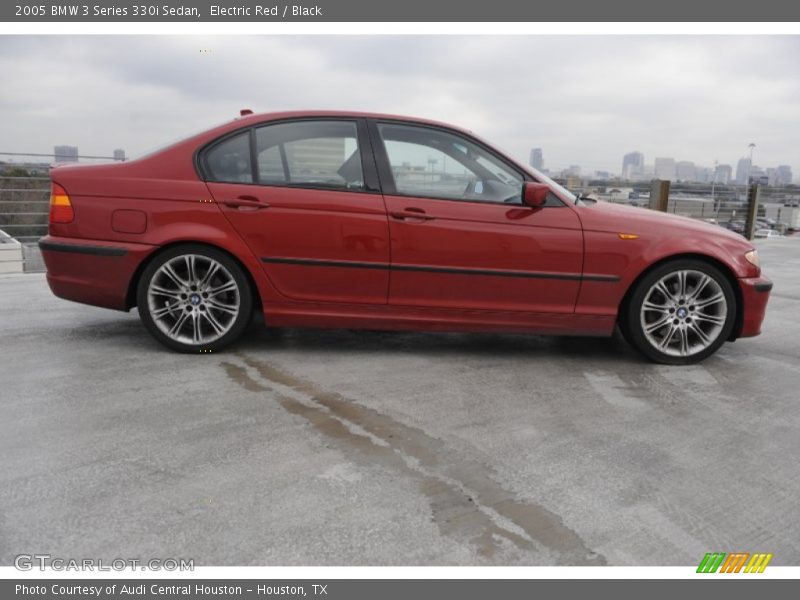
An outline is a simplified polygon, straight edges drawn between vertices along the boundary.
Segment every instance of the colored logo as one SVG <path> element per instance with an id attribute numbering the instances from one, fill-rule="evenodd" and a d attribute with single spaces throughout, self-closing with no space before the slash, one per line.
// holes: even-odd
<path id="1" fill-rule="evenodd" d="M 773 553 L 756 553 L 752 554 L 748 553 L 707 553 L 700 563 L 697 569 L 696 573 L 763 573 L 773 556 Z"/>

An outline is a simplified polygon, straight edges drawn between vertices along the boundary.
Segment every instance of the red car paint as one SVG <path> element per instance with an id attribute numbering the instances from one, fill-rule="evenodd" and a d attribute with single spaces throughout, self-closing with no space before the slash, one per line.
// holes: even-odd
<path id="1" fill-rule="evenodd" d="M 268 325 L 325 327 L 524 332 L 582 335 L 611 335 L 627 292 L 650 267 L 670 258 L 689 255 L 703 257 L 721 267 L 735 285 L 739 313 L 733 338 L 758 335 L 769 294 L 769 283 L 743 255 L 753 247 L 747 240 L 721 228 L 677 216 L 601 202 L 589 205 L 575 204 L 553 188 L 563 205 L 543 208 L 394 195 L 380 189 L 356 192 L 203 181 L 196 165 L 197 150 L 228 133 L 258 124 L 299 119 L 351 119 L 365 124 L 380 121 L 427 125 L 483 142 L 463 130 L 430 121 L 364 113 L 296 112 L 244 116 L 138 160 L 107 165 L 57 166 L 51 172 L 52 181 L 67 190 L 75 215 L 70 223 L 52 223 L 42 245 L 49 286 L 58 297 L 124 311 L 134 306 L 137 279 L 147 261 L 164 248 L 183 242 L 197 242 L 220 248 L 239 260 L 251 279 Z M 535 182 L 537 173 L 494 150 L 494 154 Z M 634 234 L 622 240 L 619 233 Z"/>

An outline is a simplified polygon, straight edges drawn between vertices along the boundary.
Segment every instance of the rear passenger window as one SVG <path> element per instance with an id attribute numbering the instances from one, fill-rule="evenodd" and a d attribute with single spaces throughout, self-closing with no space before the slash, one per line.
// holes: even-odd
<path id="1" fill-rule="evenodd" d="M 249 132 L 243 132 L 217 144 L 208 151 L 205 158 L 206 164 L 211 180 L 219 182 L 242 183 L 253 183 Z"/>
<path id="2" fill-rule="evenodd" d="M 351 190 L 364 189 L 364 180 L 359 148 L 356 123 L 348 121 L 298 121 L 264 126 L 256 129 L 256 161 L 259 183 L 270 185 L 280 185 L 304 187 L 316 187 Z"/>

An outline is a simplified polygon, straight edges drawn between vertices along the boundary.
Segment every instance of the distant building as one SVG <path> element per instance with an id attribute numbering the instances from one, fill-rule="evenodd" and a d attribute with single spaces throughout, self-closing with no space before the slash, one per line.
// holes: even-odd
<path id="1" fill-rule="evenodd" d="M 531 148 L 530 155 L 529 164 L 536 169 L 542 171 L 544 168 L 543 152 L 541 148 Z"/>
<path id="2" fill-rule="evenodd" d="M 644 171 L 644 156 L 641 152 L 635 151 L 624 155 L 622 166 L 622 178 L 628 180 L 636 180 L 642 178 Z"/>
<path id="3" fill-rule="evenodd" d="M 708 183 L 712 182 L 714 176 L 714 172 L 711 168 L 707 167 L 703 167 L 695 166 L 695 181 L 701 183 Z"/>
<path id="4" fill-rule="evenodd" d="M 693 182 L 697 181 L 697 176 L 695 164 L 690 161 L 678 161 L 675 166 L 675 176 L 678 181 L 689 182 Z"/>
<path id="5" fill-rule="evenodd" d="M 61 163 L 78 162 L 79 158 L 78 147 L 65 145 L 54 146 L 54 158 L 56 163 Z"/>
<path id="6" fill-rule="evenodd" d="M 580 165 L 570 165 L 569 168 L 564 171 L 564 177 L 580 177 L 581 169 Z"/>
<path id="7" fill-rule="evenodd" d="M 657 179 L 674 181 L 676 177 L 676 166 L 674 158 L 664 157 L 657 157 L 655 160 L 655 176 Z"/>
<path id="8" fill-rule="evenodd" d="M 602 180 L 608 180 L 612 179 L 612 174 L 608 171 L 595 171 L 594 176 L 595 179 Z"/>
<path id="9" fill-rule="evenodd" d="M 749 184 L 756 184 L 764 186 L 769 185 L 769 177 L 767 171 L 764 169 L 755 165 L 753 165 L 750 170 L 749 179 Z"/>
<path id="10" fill-rule="evenodd" d="M 723 165 L 718 165 L 715 167 L 714 178 L 714 182 L 718 184 L 727 185 L 731 182 L 733 174 L 732 167 L 729 165 L 725 164 Z"/>
<path id="11" fill-rule="evenodd" d="M 766 174 L 767 182 L 769 186 L 777 186 L 777 169 L 769 167 L 766 170 Z"/>
<path id="12" fill-rule="evenodd" d="M 113 152 L 113 157 L 115 161 L 125 161 L 126 158 L 124 149 L 115 149 Z"/>
<path id="13" fill-rule="evenodd" d="M 793 176 L 791 166 L 787 165 L 779 165 L 776 170 L 776 181 L 775 185 L 780 186 L 784 186 L 792 184 Z"/>
<path id="14" fill-rule="evenodd" d="M 751 162 L 749 158 L 740 158 L 737 164 L 736 173 L 736 183 L 742 185 L 746 184 L 751 168 Z"/>

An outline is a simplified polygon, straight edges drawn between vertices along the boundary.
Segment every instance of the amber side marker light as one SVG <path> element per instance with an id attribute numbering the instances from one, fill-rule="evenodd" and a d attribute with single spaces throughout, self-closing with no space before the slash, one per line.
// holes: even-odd
<path id="1" fill-rule="evenodd" d="M 69 197 L 65 189 L 57 183 L 51 183 L 51 189 L 49 222 L 55 224 L 63 224 L 72 222 L 74 218 L 74 211 Z"/>
<path id="2" fill-rule="evenodd" d="M 634 240 L 639 238 L 639 234 L 623 233 L 618 233 L 618 235 L 619 239 L 624 240 Z"/>

